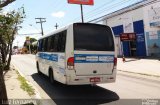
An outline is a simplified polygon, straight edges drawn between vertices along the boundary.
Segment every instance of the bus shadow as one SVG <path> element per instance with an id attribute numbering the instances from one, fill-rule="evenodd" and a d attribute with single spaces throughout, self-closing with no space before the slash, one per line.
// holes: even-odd
<path id="1" fill-rule="evenodd" d="M 114 92 L 110 90 L 108 90 L 98 86 L 85 85 L 79 86 L 69 86 L 58 83 L 51 84 L 49 81 L 48 77 L 44 76 L 45 75 L 40 76 L 37 74 L 33 74 L 32 77 L 41 87 L 51 98 L 57 105 L 94 105 L 108 103 L 118 100 L 119 100 L 119 96 Z"/>

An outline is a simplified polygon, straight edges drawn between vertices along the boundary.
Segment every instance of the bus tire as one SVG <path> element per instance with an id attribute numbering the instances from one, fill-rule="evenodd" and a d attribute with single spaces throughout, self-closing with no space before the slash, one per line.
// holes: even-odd
<path id="1" fill-rule="evenodd" d="M 53 70 L 51 69 L 49 69 L 49 79 L 52 84 L 54 83 L 54 81 Z"/>
<path id="2" fill-rule="evenodd" d="M 36 63 L 37 67 L 37 71 L 40 76 L 42 74 L 39 68 L 39 63 L 38 62 Z"/>

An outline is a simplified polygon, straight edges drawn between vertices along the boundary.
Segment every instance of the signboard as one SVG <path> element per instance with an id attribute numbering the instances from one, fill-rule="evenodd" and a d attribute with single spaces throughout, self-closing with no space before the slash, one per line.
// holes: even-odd
<path id="1" fill-rule="evenodd" d="M 150 26 L 160 26 L 160 8 L 151 8 L 153 9 L 149 10 L 149 13 L 148 13 L 150 21 Z"/>
<path id="2" fill-rule="evenodd" d="M 30 37 L 28 35 L 26 38 L 26 41 L 30 41 Z"/>
<path id="3" fill-rule="evenodd" d="M 92 0 L 68 0 L 68 3 L 72 4 L 76 4 L 89 5 L 94 5 L 94 1 Z"/>
<path id="4" fill-rule="evenodd" d="M 28 35 L 26 38 L 26 44 L 29 45 L 30 45 L 30 37 Z"/>
<path id="5" fill-rule="evenodd" d="M 136 40 L 136 34 L 134 33 L 124 33 L 120 34 L 120 37 L 121 41 L 132 41 Z"/>
<path id="6" fill-rule="evenodd" d="M 26 44 L 29 45 L 30 45 L 30 41 L 28 40 L 26 40 Z"/>

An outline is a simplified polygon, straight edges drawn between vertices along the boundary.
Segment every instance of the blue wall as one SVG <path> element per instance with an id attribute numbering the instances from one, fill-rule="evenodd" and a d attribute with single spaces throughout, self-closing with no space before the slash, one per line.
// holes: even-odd
<path id="1" fill-rule="evenodd" d="M 129 42 L 128 41 L 124 41 L 123 44 L 123 50 L 124 56 L 130 56 L 130 55 Z"/>
<path id="2" fill-rule="evenodd" d="M 123 29 L 123 25 L 119 25 L 119 26 L 112 27 L 113 32 L 115 36 L 119 37 L 120 34 L 124 32 Z"/>
<path id="3" fill-rule="evenodd" d="M 141 21 L 137 21 L 133 22 L 134 31 L 136 34 L 137 39 L 136 41 L 137 47 L 136 56 L 146 56 L 146 49 L 145 40 L 144 31 L 144 27 L 143 20 L 139 20 Z M 114 33 L 115 36 L 118 37 L 119 37 L 120 34 L 124 32 L 123 27 L 123 25 L 119 25 L 119 26 L 112 27 L 112 29 Z M 124 41 L 126 42 L 123 42 L 123 50 L 124 56 L 130 56 L 129 42 L 128 41 Z"/>
<path id="4" fill-rule="evenodd" d="M 136 55 L 139 56 L 146 56 L 146 51 L 145 38 L 144 29 L 144 25 L 143 20 L 139 20 L 141 21 L 137 21 L 133 22 L 134 30 L 134 31 L 136 34 L 137 41 L 136 39 L 137 43 L 136 41 L 137 46 L 137 50 Z"/>

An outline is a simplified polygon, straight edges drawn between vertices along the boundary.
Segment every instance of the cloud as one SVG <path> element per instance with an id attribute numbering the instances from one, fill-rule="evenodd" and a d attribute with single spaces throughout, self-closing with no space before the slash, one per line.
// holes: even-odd
<path id="1" fill-rule="evenodd" d="M 59 18 L 63 18 L 65 16 L 65 12 L 61 11 L 57 11 L 59 12 L 55 12 L 51 14 L 53 17 Z"/>

